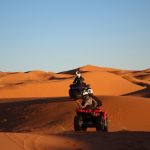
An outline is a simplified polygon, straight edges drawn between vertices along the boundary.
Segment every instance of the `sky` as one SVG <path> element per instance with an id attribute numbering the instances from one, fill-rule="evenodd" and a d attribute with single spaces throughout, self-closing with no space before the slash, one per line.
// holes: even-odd
<path id="1" fill-rule="evenodd" d="M 150 68 L 150 0 L 0 0 L 0 71 L 18 71 L 41 70 L 57 72 L 71 69 L 89 64 L 99 66 L 135 70 Z"/>

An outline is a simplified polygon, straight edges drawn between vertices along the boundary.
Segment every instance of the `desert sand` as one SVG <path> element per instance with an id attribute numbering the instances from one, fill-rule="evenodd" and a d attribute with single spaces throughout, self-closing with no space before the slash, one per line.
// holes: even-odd
<path id="1" fill-rule="evenodd" d="M 69 86 L 72 82 L 74 78 L 75 69 L 58 73 L 40 71 L 18 72 L 0 72 L 0 146 L 2 150 L 93 150 L 97 150 L 101 149 L 106 150 L 150 150 L 150 121 L 149 117 L 150 113 L 150 92 L 149 88 L 150 82 L 150 70 L 134 71 L 100 67 L 88 65 L 76 69 L 81 71 L 83 76 L 88 84 L 90 84 L 94 92 L 103 103 L 103 110 L 107 112 L 108 116 L 109 129 L 109 133 L 100 132 L 96 132 L 95 129 L 90 129 L 86 132 L 75 133 L 73 129 L 73 120 L 75 113 L 75 109 L 78 108 L 78 102 L 68 97 Z"/>
<path id="2" fill-rule="evenodd" d="M 69 86 L 72 82 L 74 78 L 74 75 L 66 73 L 67 74 L 54 73 L 50 72 L 34 71 L 30 71 L 32 72 L 20 73 L 0 73 L 2 74 L 0 78 L 0 98 L 5 98 L 36 97 L 57 97 L 68 96 L 68 92 Z M 144 87 L 143 87 L 131 82 L 131 81 L 126 79 L 121 76 L 111 73 L 113 69 L 102 68 L 95 70 L 97 69 L 94 69 L 99 67 L 95 67 L 89 66 L 85 66 L 80 69 L 84 78 L 87 83 L 91 85 L 91 86 L 94 91 L 95 95 L 121 95 L 140 90 L 144 89 Z M 84 71 L 87 69 L 89 71 Z"/>

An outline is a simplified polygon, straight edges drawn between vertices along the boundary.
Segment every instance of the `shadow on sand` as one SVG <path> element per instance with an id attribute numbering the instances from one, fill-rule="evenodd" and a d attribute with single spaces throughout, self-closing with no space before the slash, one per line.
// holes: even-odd
<path id="1" fill-rule="evenodd" d="M 145 89 L 144 87 L 144 89 L 133 92 L 122 95 L 123 96 L 133 95 L 134 96 L 139 96 L 147 98 L 150 98 L 150 85 L 147 85 Z"/>
<path id="2" fill-rule="evenodd" d="M 45 122 L 47 122 L 51 120 L 51 122 L 56 122 L 61 115 L 61 113 L 65 115 L 65 114 L 70 112 L 71 115 L 71 108 L 73 108 L 75 108 L 76 104 L 74 99 L 70 99 L 69 97 L 55 97 L 53 98 L 25 98 L 1 99 L 0 102 L 0 131 L 9 132 L 23 132 L 25 131 L 24 127 L 28 125 L 28 131 L 33 128 L 37 128 L 41 125 L 42 127 L 42 121 Z M 70 105 L 71 107 L 69 110 L 68 106 Z M 38 121 L 43 120 L 40 122 L 38 122 Z M 75 111 L 73 110 L 72 110 L 73 112 Z"/>
<path id="3" fill-rule="evenodd" d="M 53 135 L 57 137 L 61 137 L 67 139 L 66 144 L 71 144 L 75 150 L 81 150 L 85 149 L 92 150 L 97 150 L 101 149 L 106 150 L 112 149 L 110 150 L 150 150 L 150 132 L 129 131 L 109 132 L 108 133 L 102 132 L 74 132 L 68 129 L 68 131 L 59 133 L 52 134 L 52 133 L 48 131 L 45 125 L 47 125 L 47 121 L 50 117 L 57 120 L 52 120 L 52 122 L 56 122 L 65 125 L 69 123 L 64 124 L 59 122 L 60 114 L 72 120 L 71 115 L 69 115 L 73 112 L 72 109 L 75 108 L 75 101 L 67 97 L 59 97 L 57 98 L 37 98 L 15 99 L 3 99 L 0 105 L 0 131 L 3 132 L 32 133 L 32 134 L 36 133 L 32 130 L 33 127 L 37 127 L 37 124 L 40 124 L 46 121 L 46 124 L 42 124 L 45 129 L 44 136 L 46 133 L 46 136 Z M 80 142 L 84 143 L 86 147 L 83 148 Z M 64 149 L 59 147 L 59 150 L 64 150 Z M 28 127 L 28 130 L 25 130 L 25 127 Z M 63 116 L 61 121 L 65 121 L 64 120 Z M 63 109 L 57 109 L 61 107 Z M 51 128 L 51 126 L 48 127 Z"/>
<path id="4" fill-rule="evenodd" d="M 81 141 L 87 145 L 87 149 L 92 150 L 101 150 L 99 149 L 106 150 L 150 150 L 150 141 L 149 143 L 150 136 L 150 132 L 146 132 L 130 131 L 120 131 L 116 132 L 111 132 L 107 133 L 101 132 L 81 132 L 77 133 L 73 132 L 65 132 L 67 133 L 58 134 L 59 137 L 65 137 L 73 140 L 80 141 Z M 75 146 L 76 148 L 77 146 L 79 150 L 83 150 L 82 149 L 77 143 Z"/>

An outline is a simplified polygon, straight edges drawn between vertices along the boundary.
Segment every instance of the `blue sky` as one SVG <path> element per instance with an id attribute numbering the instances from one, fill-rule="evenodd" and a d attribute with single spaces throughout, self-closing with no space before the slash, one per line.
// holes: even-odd
<path id="1" fill-rule="evenodd" d="M 150 0 L 0 0 L 0 71 L 16 71 L 39 70 L 52 71 L 56 72 L 71 69 L 88 64 L 100 66 L 109 67 L 128 69 L 134 69 L 134 70 L 150 68 Z"/>

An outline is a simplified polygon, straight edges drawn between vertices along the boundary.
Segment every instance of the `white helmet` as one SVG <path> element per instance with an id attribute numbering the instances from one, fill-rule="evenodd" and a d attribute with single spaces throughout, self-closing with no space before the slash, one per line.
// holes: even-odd
<path id="1" fill-rule="evenodd" d="M 78 71 L 76 71 L 76 74 L 79 79 L 81 76 L 80 72 Z"/>
<path id="2" fill-rule="evenodd" d="M 88 93 L 91 94 L 93 94 L 93 90 L 92 89 L 88 89 Z"/>
<path id="3" fill-rule="evenodd" d="M 82 99 L 85 100 L 88 98 L 88 92 L 87 91 L 83 91 L 82 95 Z"/>

